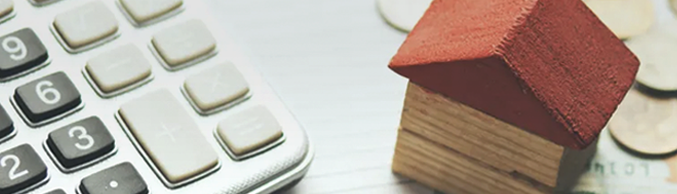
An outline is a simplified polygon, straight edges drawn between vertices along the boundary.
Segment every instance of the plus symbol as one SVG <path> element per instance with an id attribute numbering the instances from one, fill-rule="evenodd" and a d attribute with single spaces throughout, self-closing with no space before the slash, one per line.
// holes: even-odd
<path id="1" fill-rule="evenodd" d="M 176 142 L 176 140 L 174 136 L 173 132 L 177 131 L 181 129 L 180 127 L 167 127 L 163 122 L 161 125 L 161 132 L 156 136 L 168 136 L 169 138 L 172 142 Z"/>

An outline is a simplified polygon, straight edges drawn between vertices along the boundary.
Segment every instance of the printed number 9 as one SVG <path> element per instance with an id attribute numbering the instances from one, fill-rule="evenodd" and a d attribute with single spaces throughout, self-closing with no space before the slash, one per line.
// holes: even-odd
<path id="1" fill-rule="evenodd" d="M 54 104 L 58 102 L 59 102 L 61 96 L 60 95 L 59 91 L 54 88 L 50 88 L 54 84 L 50 81 L 40 81 L 36 86 L 36 92 L 40 100 L 47 104 Z M 52 94 L 51 97 L 53 98 L 48 98 L 48 94 Z M 46 86 L 45 90 L 43 87 Z"/>
<path id="2" fill-rule="evenodd" d="M 5 38 L 2 42 L 2 47 L 6 52 L 10 54 L 9 57 L 15 61 L 18 61 L 23 59 L 26 57 L 27 53 L 27 49 L 24 43 L 19 38 L 12 36 Z M 13 43 L 13 47 L 9 44 Z"/>
<path id="3" fill-rule="evenodd" d="M 95 143 L 93 137 L 87 134 L 87 132 L 85 128 L 81 126 L 75 126 L 68 131 L 69 137 L 73 137 L 76 136 L 75 132 L 79 132 L 79 135 L 77 135 L 77 139 L 81 140 L 83 139 L 87 141 L 87 143 L 83 145 L 79 143 L 79 142 L 75 144 L 75 147 L 80 150 L 86 150 L 92 147 Z"/>

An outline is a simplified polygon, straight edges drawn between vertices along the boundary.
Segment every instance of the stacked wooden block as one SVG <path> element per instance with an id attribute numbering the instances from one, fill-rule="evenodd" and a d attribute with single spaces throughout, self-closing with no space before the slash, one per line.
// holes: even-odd
<path id="1" fill-rule="evenodd" d="M 409 79 L 393 162 L 393 171 L 445 192 L 456 194 L 475 193 L 565 193 L 575 182 L 589 160 L 595 153 L 595 143 L 598 135 L 632 84 L 639 64 L 638 60 L 610 30 L 580 1 L 524 0 L 435 0 L 391 61 L 388 67 Z"/>
<path id="2" fill-rule="evenodd" d="M 553 193 L 556 184 L 565 189 L 564 185 L 571 185 L 583 170 L 587 161 L 595 152 L 595 146 L 590 146 L 583 150 L 577 150 L 566 148 L 492 117 L 463 104 L 410 83 L 407 90 L 394 159 L 393 170 L 436 188 L 453 194 L 476 193 Z"/>

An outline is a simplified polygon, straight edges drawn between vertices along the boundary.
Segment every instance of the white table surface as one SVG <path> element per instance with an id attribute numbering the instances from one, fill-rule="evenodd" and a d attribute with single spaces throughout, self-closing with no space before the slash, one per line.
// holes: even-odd
<path id="1" fill-rule="evenodd" d="M 241 41 L 240 47 L 250 56 L 255 65 L 306 130 L 315 149 L 315 157 L 309 172 L 302 182 L 288 193 L 363 193 L 367 194 L 388 193 L 433 193 L 433 191 L 405 178 L 393 174 L 390 168 L 404 95 L 406 80 L 388 69 L 386 65 L 407 35 L 390 27 L 380 17 L 374 0 L 213 0 L 214 8 L 221 12 L 218 16 L 227 28 L 232 28 L 231 36 Z"/>

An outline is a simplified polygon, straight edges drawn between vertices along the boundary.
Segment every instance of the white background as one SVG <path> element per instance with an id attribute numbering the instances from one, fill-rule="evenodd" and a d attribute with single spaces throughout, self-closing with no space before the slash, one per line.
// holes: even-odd
<path id="1" fill-rule="evenodd" d="M 239 46 L 249 56 L 266 79 L 306 130 L 317 154 L 309 172 L 302 182 L 289 193 L 363 193 L 367 194 L 390 193 L 434 193 L 412 181 L 393 174 L 390 168 L 404 95 L 406 80 L 388 69 L 387 64 L 407 35 L 390 27 L 381 19 L 374 0 L 212 0 L 219 18 L 232 32 L 231 36 L 241 42 Z"/>

